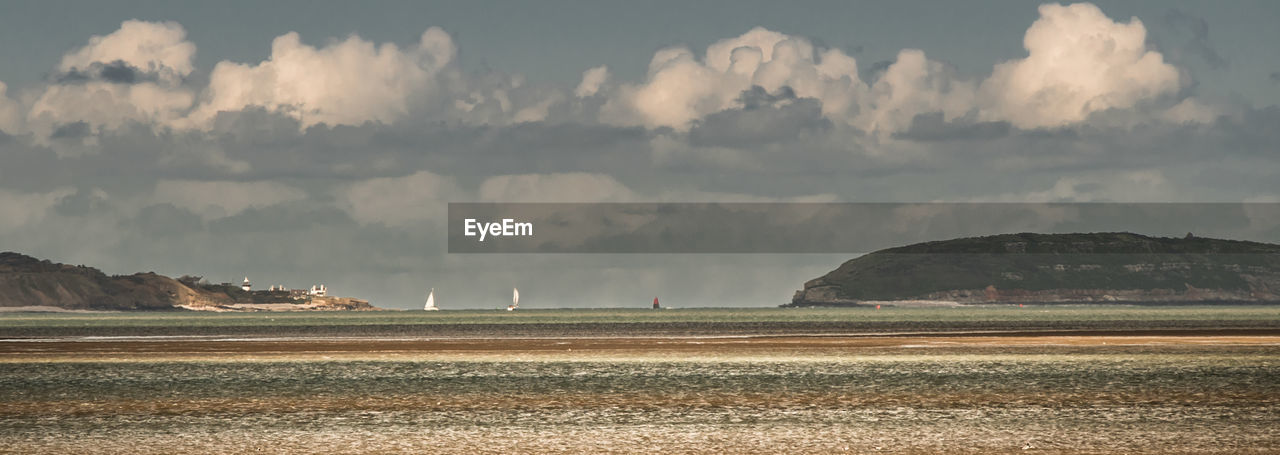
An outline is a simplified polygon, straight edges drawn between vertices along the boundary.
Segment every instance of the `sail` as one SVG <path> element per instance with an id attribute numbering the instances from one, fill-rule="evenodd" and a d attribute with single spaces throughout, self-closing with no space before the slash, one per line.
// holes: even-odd
<path id="1" fill-rule="evenodd" d="M 429 311 L 432 310 L 438 310 L 435 304 L 434 299 L 434 289 L 432 288 L 426 300 L 424 309 Z"/>
<path id="2" fill-rule="evenodd" d="M 513 289 L 513 301 L 512 305 L 516 307 L 518 307 L 519 299 L 519 294 L 518 289 L 514 288 Z"/>

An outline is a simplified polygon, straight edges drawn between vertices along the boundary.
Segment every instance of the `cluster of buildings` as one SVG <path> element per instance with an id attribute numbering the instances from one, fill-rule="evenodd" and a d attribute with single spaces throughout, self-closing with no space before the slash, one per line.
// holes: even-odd
<path id="1" fill-rule="evenodd" d="M 312 297 L 323 297 L 327 296 L 327 288 L 325 284 L 314 285 L 309 289 L 290 289 L 283 285 L 273 285 L 268 288 L 268 292 L 281 292 L 288 291 L 291 298 Z M 241 289 L 247 292 L 252 292 L 252 285 L 250 281 L 246 276 L 241 284 Z M 223 284 L 229 285 L 228 282 Z"/>

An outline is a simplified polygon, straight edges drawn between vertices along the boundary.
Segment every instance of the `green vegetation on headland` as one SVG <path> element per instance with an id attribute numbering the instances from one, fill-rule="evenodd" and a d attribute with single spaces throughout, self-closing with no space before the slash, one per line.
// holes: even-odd
<path id="1" fill-rule="evenodd" d="M 1158 238 L 1129 233 L 1039 234 L 1023 233 L 929 242 L 877 251 L 846 262 L 832 272 L 808 282 L 794 295 L 792 306 L 830 306 L 853 305 L 870 301 L 907 301 L 971 303 L 1146 302 L 1280 302 L 1280 245 L 1189 236 L 1182 238 Z"/>
<path id="2" fill-rule="evenodd" d="M 234 286 L 204 283 L 197 277 L 183 277 L 177 280 L 153 272 L 110 276 L 92 267 L 56 263 L 12 252 L 0 252 L 0 307 L 25 307 L 50 309 L 119 311 L 126 310 L 171 310 L 183 308 L 216 311 L 240 311 L 266 309 L 324 310 L 329 309 L 372 309 L 367 301 L 341 297 L 291 296 L 288 291 L 246 291 Z"/>

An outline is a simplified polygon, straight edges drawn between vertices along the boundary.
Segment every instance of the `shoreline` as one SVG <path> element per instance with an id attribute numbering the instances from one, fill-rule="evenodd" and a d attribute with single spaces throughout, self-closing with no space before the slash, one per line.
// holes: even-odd
<path id="1" fill-rule="evenodd" d="M 136 361 L 174 359 L 215 360 L 220 356 L 245 356 L 275 359 L 317 356 L 323 358 L 399 358 L 481 356 L 534 360 L 545 357 L 595 359 L 647 358 L 652 356 L 697 357 L 807 356 L 842 357 L 853 355 L 875 355 L 906 350 L 915 353 L 986 350 L 1032 354 L 1074 349 L 1139 350 L 1154 346 L 1166 349 L 1195 348 L 1280 347 L 1280 330 L 1136 331 L 1125 333 L 1094 331 L 1038 333 L 1019 332 L 948 334 L 829 335 L 814 336 L 798 335 L 747 337 L 606 337 L 548 338 L 436 338 L 402 339 L 369 338 L 227 339 L 84 339 L 0 340 L 0 363 L 119 360 Z"/>

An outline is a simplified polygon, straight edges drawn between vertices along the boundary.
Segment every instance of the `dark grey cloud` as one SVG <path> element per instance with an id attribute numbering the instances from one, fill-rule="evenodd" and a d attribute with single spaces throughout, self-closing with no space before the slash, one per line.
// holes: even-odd
<path id="1" fill-rule="evenodd" d="M 302 125 L 295 118 L 266 110 L 260 107 L 251 107 L 237 111 L 221 111 L 215 116 L 211 130 L 218 137 L 229 137 L 244 141 L 267 144 L 273 144 L 282 140 L 295 140 Z"/>
<path id="2" fill-rule="evenodd" d="M 768 93 L 764 88 L 754 84 L 752 87 L 742 92 L 737 101 L 742 105 L 744 110 L 750 110 L 762 107 L 776 107 L 780 102 L 792 101 L 797 98 L 793 89 L 789 86 L 783 86 L 773 93 Z"/>
<path id="3" fill-rule="evenodd" d="M 310 200 L 303 200 L 277 204 L 264 207 L 250 207 L 234 215 L 213 220 L 208 223 L 208 229 L 213 233 L 230 236 L 241 235 L 251 235 L 265 233 L 283 233 L 304 231 L 311 227 L 322 226 L 328 229 L 355 230 L 359 228 L 358 224 L 344 212 L 334 210 L 332 205 Z"/>
<path id="4" fill-rule="evenodd" d="M 711 114 L 696 122 L 688 134 L 689 142 L 695 146 L 750 147 L 796 140 L 799 136 L 807 134 L 818 134 L 833 127 L 830 121 L 822 115 L 820 101 L 811 98 L 797 99 L 789 87 L 784 87 L 771 95 L 759 87 L 751 87 L 738 98 L 745 107 Z"/>
<path id="5" fill-rule="evenodd" d="M 585 172 L 615 167 L 634 167 L 646 160 L 642 153 L 652 133 L 640 127 L 623 127 L 581 122 L 532 122 L 503 126 L 473 125 L 425 120 L 401 122 L 389 125 L 372 123 L 356 126 L 337 126 L 315 125 L 300 132 L 296 120 L 282 114 L 253 109 L 240 112 L 219 113 L 211 142 L 230 159 L 252 163 L 250 170 L 237 178 L 323 178 L 354 179 L 384 176 L 393 170 L 426 169 L 464 179 L 472 179 L 499 174 L 568 172 Z"/>
<path id="6" fill-rule="evenodd" d="M 1280 129 L 1275 127 L 1280 124 L 1280 106 L 1273 105 L 1260 109 L 1249 109 L 1240 117 L 1227 117 L 1219 118 L 1212 128 L 1205 131 L 1206 135 L 1211 135 L 1211 139 L 1228 148 L 1234 154 L 1265 157 L 1275 159 L 1280 141 Z"/>
<path id="7" fill-rule="evenodd" d="M 878 80 L 881 76 L 896 60 L 880 60 L 865 66 L 860 72 L 860 79 L 864 81 L 873 81 Z"/>
<path id="8" fill-rule="evenodd" d="M 593 173 L 611 176 L 642 198 L 679 199 L 682 194 L 741 194 L 782 198 L 826 193 L 848 201 L 917 201 L 1020 197 L 1040 191 L 1067 201 L 1074 195 L 1097 199 L 1152 198 L 1226 200 L 1280 193 L 1280 183 L 1274 179 L 1275 144 L 1280 143 L 1280 108 L 1247 109 L 1209 124 L 1177 124 L 1106 117 L 1059 129 L 1025 130 L 963 118 L 946 121 L 939 113 L 922 114 L 897 139 L 875 138 L 824 119 L 817 100 L 752 89 L 739 96 L 743 107 L 708 115 L 686 132 L 605 125 L 564 112 L 541 122 L 487 126 L 413 118 L 393 124 L 299 128 L 298 122 L 278 113 L 250 110 L 220 115 L 212 132 L 173 131 L 138 125 L 103 132 L 85 131 L 65 135 L 95 139 L 91 153 L 59 157 L 54 147 L 35 144 L 29 136 L 13 136 L 0 147 L 0 196 L 71 190 L 53 203 L 45 220 L 0 235 L 1 239 L 39 256 L 102 266 L 114 274 L 153 269 L 172 275 L 191 273 L 228 281 L 248 275 L 256 282 L 304 286 L 323 281 L 344 294 L 367 297 L 384 306 L 417 306 L 425 287 L 434 287 L 457 307 L 482 307 L 512 286 L 556 304 L 613 305 L 620 294 L 653 292 L 710 305 L 726 300 L 756 304 L 782 303 L 792 288 L 847 258 L 816 264 L 814 257 L 730 258 L 715 256 L 680 257 L 675 267 L 670 257 L 471 257 L 444 254 L 446 235 L 443 225 L 425 216 L 421 224 L 393 227 L 353 219 L 339 203 L 345 187 L 372 178 L 400 178 L 423 169 L 456 182 L 468 198 L 487 177 L 509 174 Z M 271 182 L 302 190 L 304 198 L 219 215 L 156 200 L 153 191 L 160 180 Z M 1123 182 L 1134 172 L 1161 176 L 1175 193 L 1159 189 L 1136 196 Z M 658 162 L 653 154 L 658 141 L 680 148 L 678 161 Z M 700 285 L 711 278 L 734 288 L 735 296 Z M 729 164 L 707 154 L 729 150 L 743 161 Z M 434 210 L 426 205 L 405 210 Z"/>
<path id="9" fill-rule="evenodd" d="M 924 142 L 939 142 L 957 140 L 986 140 L 998 138 L 1008 135 L 1012 126 L 1007 122 L 972 122 L 958 119 L 952 122 L 947 122 L 942 112 L 918 114 L 912 119 L 912 123 L 906 131 L 895 133 L 895 137 L 902 139 Z"/>
<path id="10" fill-rule="evenodd" d="M 1269 78 L 1271 82 L 1276 84 L 1280 84 L 1280 71 L 1274 71 L 1269 74 Z"/>
<path id="11" fill-rule="evenodd" d="M 50 78 L 57 84 L 75 84 L 93 81 L 101 81 L 118 84 L 135 84 L 145 82 L 154 82 L 159 80 L 159 74 L 142 70 L 121 60 L 109 62 L 94 62 L 86 68 L 73 68 L 67 71 L 54 75 Z"/>
<path id="12" fill-rule="evenodd" d="M 141 209 L 133 218 L 121 221 L 126 222 L 126 229 L 143 234 L 156 243 L 168 243 L 164 239 L 170 237 L 182 237 L 200 234 L 206 228 L 201 217 L 186 209 L 165 203 L 147 206 Z"/>
<path id="13" fill-rule="evenodd" d="M 851 129 L 834 125 L 822 117 L 816 100 L 750 92 L 744 96 L 772 100 L 776 106 L 759 102 L 754 109 L 732 109 L 707 116 L 684 134 L 596 124 L 543 122 L 503 126 L 473 126 L 407 122 L 393 125 L 318 126 L 302 130 L 288 116 L 258 111 L 225 114 L 213 133 L 158 131 L 140 126 L 96 134 L 96 152 L 60 159 L 51 148 L 35 145 L 26 136 L 14 136 L 1 146 L 0 180 L 5 188 L 42 192 L 64 184 L 127 192 L 148 191 L 157 180 L 269 180 L 318 189 L 369 178 L 402 175 L 421 169 L 452 177 L 468 189 L 492 175 L 579 172 L 608 174 L 638 191 L 686 182 L 689 171 L 710 174 L 696 183 L 705 191 L 782 195 L 843 192 L 838 176 L 884 177 L 949 168 L 1000 166 L 1010 170 L 1063 172 L 1160 167 L 1172 163 L 1218 162 L 1223 156 L 1271 157 L 1280 138 L 1278 108 L 1248 110 L 1209 125 L 1149 123 L 1128 127 L 1085 124 L 1055 129 L 1019 130 L 1002 123 L 972 121 L 963 118 L 947 122 L 937 113 L 919 115 L 897 139 L 927 144 L 925 148 L 882 144 Z M 700 148 L 729 147 L 776 177 L 767 184 L 733 174 L 751 169 L 723 169 L 714 161 L 699 160 L 696 168 L 655 162 L 652 153 L 655 137 L 690 148 L 689 155 L 704 153 Z M 82 123 L 60 127 L 59 137 L 81 138 L 90 133 Z"/>
<path id="14" fill-rule="evenodd" d="M 63 216 L 86 216 L 90 215 L 103 214 L 111 210 L 110 202 L 105 199 L 102 195 L 89 189 L 81 187 L 77 189 L 75 193 L 61 198 L 53 208 L 54 212 Z"/>
<path id="15" fill-rule="evenodd" d="M 64 124 L 57 126 L 50 135 L 50 139 L 84 139 L 92 134 L 91 128 L 89 124 L 82 121 Z"/>
<path id="16" fill-rule="evenodd" d="M 1230 62 L 1217 51 L 1209 35 L 1209 24 L 1205 19 L 1175 8 L 1167 11 L 1163 17 L 1163 22 L 1167 30 L 1163 33 L 1153 30 L 1153 34 L 1163 44 L 1162 49 L 1175 62 L 1184 61 L 1190 56 L 1201 60 L 1212 68 L 1219 69 L 1228 67 Z"/>
<path id="17" fill-rule="evenodd" d="M 209 131 L 170 130 L 159 122 L 114 128 L 73 121 L 93 116 L 63 115 L 64 124 L 38 125 L 52 139 L 0 133 L 0 207 L 9 210 L 0 224 L 0 242 L 39 256 L 101 266 L 116 274 L 152 269 L 172 275 L 190 273 L 230 282 L 248 274 L 257 283 L 302 286 L 324 282 L 342 294 L 372 298 L 379 306 L 420 306 L 423 291 L 434 286 L 445 308 L 501 306 L 512 286 L 519 286 L 532 305 L 625 305 L 637 294 L 645 304 L 657 293 L 676 306 L 782 303 L 799 283 L 849 258 L 717 256 L 544 256 L 530 257 L 446 255 L 444 224 L 434 214 L 449 200 L 474 198 L 487 178 L 501 175 L 587 173 L 602 177 L 580 181 L 624 186 L 625 197 L 643 200 L 786 198 L 817 195 L 848 201 L 1017 200 L 1033 195 L 1044 200 L 1233 200 L 1280 195 L 1280 181 L 1274 178 L 1280 109 L 1225 106 L 1226 115 L 1208 124 L 1181 124 L 1159 119 L 1169 107 L 1199 91 L 1194 79 L 1186 90 L 1138 107 L 1102 112 L 1071 126 L 1028 130 L 969 117 L 948 120 L 936 111 L 914 116 L 908 129 L 887 138 L 824 118 L 819 100 L 799 97 L 789 86 L 771 92 L 756 86 L 737 95 L 735 107 L 699 117 L 688 129 L 629 127 L 612 124 L 605 105 L 622 102 L 619 91 L 643 76 L 644 57 L 632 69 L 600 60 L 568 71 L 576 82 L 582 68 L 606 62 L 615 79 L 595 96 L 575 100 L 563 87 L 540 85 L 491 69 L 442 74 L 431 92 L 409 101 L 394 123 L 304 127 L 292 116 L 257 107 L 217 114 Z M 1229 64 L 1204 19 L 1173 9 L 1164 16 L 1145 17 L 1152 43 L 1176 64 L 1225 68 Z M 45 76 L 47 84 L 173 84 L 171 69 L 152 71 L 115 60 Z M 1017 43 L 1026 21 L 983 40 L 983 49 L 1003 49 L 984 61 L 920 43 L 935 58 L 957 58 L 980 73 L 999 61 L 1023 55 Z M 860 81 L 878 81 L 895 60 L 876 61 L 900 46 L 881 39 L 885 47 L 848 49 L 859 57 Z M 223 59 L 258 64 L 261 41 L 252 55 L 234 57 L 215 52 L 177 83 L 199 95 L 214 63 Z M 429 184 L 379 187 L 364 200 L 353 200 L 347 190 L 373 180 Z M 186 194 L 184 184 L 233 192 L 250 184 L 261 194 Z M 831 220 L 831 230 L 878 226 L 876 217 Z M 407 223 L 379 220 L 378 214 L 397 211 L 417 213 Z M 9 96 L 25 103 L 38 92 L 11 83 Z M 535 121 L 511 124 L 524 108 L 532 108 Z M 412 204 L 377 206 L 402 197 Z M 1034 20 L 1034 4 L 1019 14 Z M 307 40 L 323 39 L 323 33 L 303 33 Z M 581 188 L 588 199 L 600 188 Z M 685 227 L 706 221 L 686 218 Z M 537 196 L 538 187 L 518 190 Z M 1280 71 L 1268 77 L 1280 84 Z"/>
<path id="18" fill-rule="evenodd" d="M 99 77 L 108 82 L 126 84 L 131 84 L 138 83 L 144 76 L 138 69 L 127 64 L 122 61 L 116 61 L 102 66 L 98 73 Z"/>

